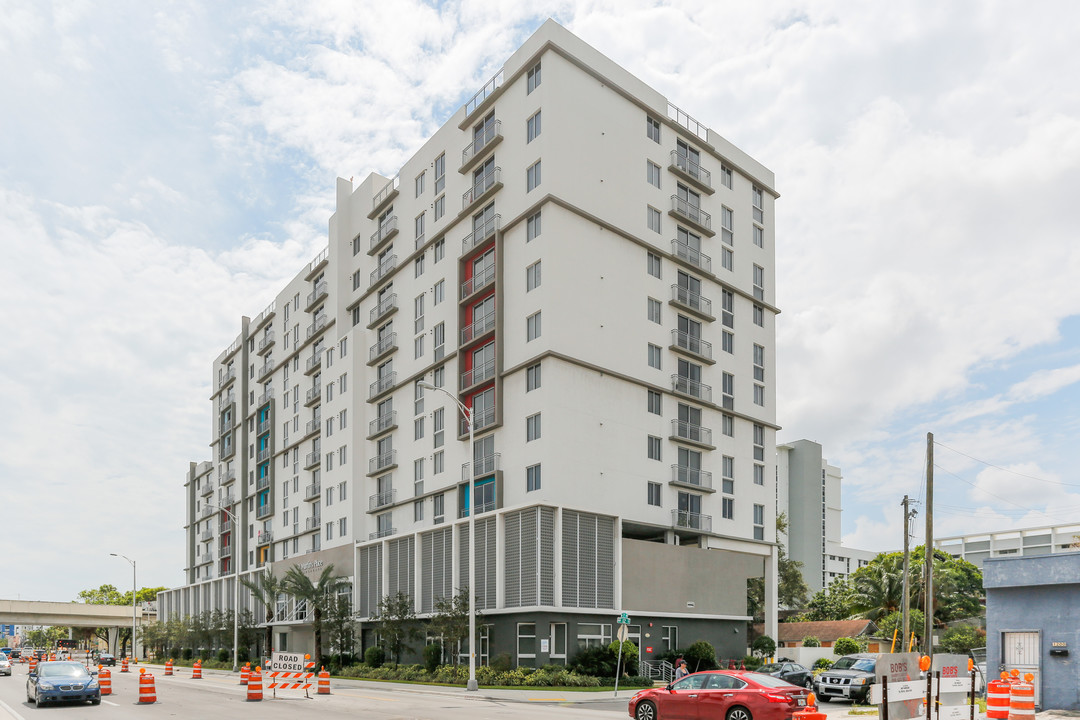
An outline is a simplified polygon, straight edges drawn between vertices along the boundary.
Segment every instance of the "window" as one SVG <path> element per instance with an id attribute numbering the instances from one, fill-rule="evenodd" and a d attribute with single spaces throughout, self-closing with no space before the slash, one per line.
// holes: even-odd
<path id="1" fill-rule="evenodd" d="M 433 292 L 434 297 L 433 304 L 437 305 L 444 300 L 445 292 L 445 280 L 440 280 L 434 285 Z"/>
<path id="2" fill-rule="evenodd" d="M 437 221 L 445 214 L 445 194 L 437 198 L 434 204 L 434 220 Z"/>
<path id="3" fill-rule="evenodd" d="M 647 270 L 648 274 L 659 279 L 661 278 L 661 257 L 651 252 L 647 252 Z"/>
<path id="4" fill-rule="evenodd" d="M 541 162 L 539 159 L 527 169 L 527 192 L 532 190 L 541 184 Z"/>
<path id="5" fill-rule="evenodd" d="M 433 385 L 438 388 L 445 386 L 445 366 L 441 366 L 433 371 Z"/>
<path id="6" fill-rule="evenodd" d="M 541 285 L 541 261 L 538 261 L 526 268 L 527 280 L 527 285 L 526 283 L 527 292 L 532 290 Z"/>
<path id="7" fill-rule="evenodd" d="M 734 382 L 734 375 L 725 371 L 722 375 L 722 406 L 726 409 L 733 409 Z"/>
<path id="8" fill-rule="evenodd" d="M 526 418 L 526 441 L 529 442 L 541 438 L 541 416 L 539 413 Z"/>
<path id="9" fill-rule="evenodd" d="M 338 456 L 338 465 L 345 465 L 347 461 L 347 450 L 346 446 L 339 447 Z M 342 494 L 342 499 L 344 499 L 344 493 L 340 493 Z"/>
<path id="10" fill-rule="evenodd" d="M 660 122 L 650 117 L 647 117 L 647 137 L 657 143 L 661 143 L 660 133 L 661 127 Z"/>
<path id="11" fill-rule="evenodd" d="M 418 440 L 423 439 L 425 430 L 424 426 L 424 422 L 425 418 L 423 416 L 418 418 L 414 419 L 414 440 Z"/>
<path id="12" fill-rule="evenodd" d="M 420 385 L 421 379 L 414 384 L 414 415 L 421 415 L 424 411 L 424 398 L 425 388 Z M 382 403 L 380 403 L 378 417 L 385 417 L 389 416 L 391 412 L 389 408 L 384 413 L 382 407 Z"/>
<path id="13" fill-rule="evenodd" d="M 754 380 L 761 382 L 764 382 L 765 378 L 764 359 L 764 347 L 754 343 L 753 348 Z"/>
<path id="14" fill-rule="evenodd" d="M 734 458 L 730 456 L 723 456 L 722 461 L 722 492 L 728 494 L 734 494 Z"/>
<path id="15" fill-rule="evenodd" d="M 647 455 L 648 459 L 660 461 L 661 459 L 661 438 L 654 436 L 647 436 Z"/>
<path id="16" fill-rule="evenodd" d="M 541 489 L 541 465 L 539 464 L 526 467 L 526 486 L 527 493 Z"/>
<path id="17" fill-rule="evenodd" d="M 419 500 L 413 502 L 414 514 L 414 522 L 423 522 L 423 500 Z"/>
<path id="18" fill-rule="evenodd" d="M 734 519 L 734 498 L 728 497 L 722 497 L 722 515 L 723 519 Z"/>
<path id="19" fill-rule="evenodd" d="M 652 506 L 661 507 L 661 487 L 660 483 L 652 482 L 647 482 L 647 503 Z"/>
<path id="20" fill-rule="evenodd" d="M 415 259 L 414 263 L 415 277 L 419 278 L 423 274 L 425 270 L 425 255 L 422 254 Z"/>
<path id="21" fill-rule="evenodd" d="M 444 516 L 444 495 L 440 494 L 433 497 L 433 514 L 436 523 L 441 522 Z"/>
<path id="22" fill-rule="evenodd" d="M 526 391 L 528 392 L 541 387 L 541 365 L 538 363 L 527 368 L 526 373 Z"/>
<path id="23" fill-rule="evenodd" d="M 754 304 L 753 309 L 753 320 L 754 324 L 760 327 L 764 327 L 764 310 L 762 306 Z"/>
<path id="24" fill-rule="evenodd" d="M 541 111 L 538 110 L 536 113 L 527 120 L 527 144 L 541 134 Z"/>
<path id="25" fill-rule="evenodd" d="M 442 359 L 445 353 L 445 323 L 440 323 L 435 326 L 433 331 L 434 337 L 434 358 L 436 362 Z"/>
<path id="26" fill-rule="evenodd" d="M 733 174 L 730 168 L 722 165 L 720 174 L 721 178 L 721 182 L 723 186 L 732 189 L 733 187 Z"/>
<path id="27" fill-rule="evenodd" d="M 527 94 L 531 94 L 541 83 L 541 63 L 538 63 L 529 70 L 527 74 Z"/>
<path id="28" fill-rule="evenodd" d="M 648 397 L 647 408 L 649 413 L 660 415 L 661 413 L 661 393 L 653 390 L 648 390 Z"/>
<path id="29" fill-rule="evenodd" d="M 764 478 L 765 466 L 758 464 L 754 464 L 754 473 L 753 478 L 754 484 L 762 486 L 764 485 Z"/>
<path id="30" fill-rule="evenodd" d="M 661 188 L 661 167 L 648 160 L 647 161 L 647 182 L 657 188 Z"/>
<path id="31" fill-rule="evenodd" d="M 765 433 L 764 426 L 756 423 L 753 427 L 754 460 L 764 461 L 764 435 Z"/>
<path id="32" fill-rule="evenodd" d="M 527 318 L 527 342 L 537 339 L 541 334 L 541 313 L 539 311 Z"/>
<path id="33" fill-rule="evenodd" d="M 436 240 L 433 246 L 433 251 L 434 257 L 433 262 L 437 263 L 445 257 L 445 239 L 441 238 Z"/>
<path id="34" fill-rule="evenodd" d="M 421 458 L 414 460 L 414 489 L 417 495 L 422 494 L 422 481 L 424 477 L 424 458 Z"/>
<path id="35" fill-rule="evenodd" d="M 419 247 L 424 243 L 425 231 L 425 220 L 426 214 L 422 213 L 416 217 L 414 221 L 415 243 L 415 247 Z"/>
<path id="36" fill-rule="evenodd" d="M 722 434 L 728 437 L 734 437 L 734 417 L 730 415 L 724 414 L 722 417 Z"/>
<path id="37" fill-rule="evenodd" d="M 661 221 L 661 214 L 659 210 L 650 206 L 647 209 L 647 225 L 649 229 L 659 234 L 662 232 Z"/>
<path id="38" fill-rule="evenodd" d="M 753 220 L 758 223 L 764 223 L 764 212 L 763 191 L 759 188 L 755 186 L 752 190 L 753 214 Z"/>
<path id="39" fill-rule="evenodd" d="M 445 435 L 444 431 L 445 425 L 445 415 L 444 408 L 439 408 L 433 412 L 433 435 L 435 448 L 442 447 Z"/>
<path id="40" fill-rule="evenodd" d="M 425 313 L 424 306 L 424 301 L 425 295 L 421 294 L 414 299 L 414 334 L 422 332 L 424 328 L 424 317 Z"/>
<path id="41" fill-rule="evenodd" d="M 754 538 L 756 540 L 764 540 L 764 505 L 754 504 L 753 506 Z"/>
<path id="42" fill-rule="evenodd" d="M 753 294 L 756 299 L 764 299 L 764 268 L 755 264 L 753 267 Z"/>
<path id="43" fill-rule="evenodd" d="M 650 343 L 648 346 L 648 365 L 653 368 L 658 369 L 662 369 L 661 364 L 661 347 Z"/>
<path id="44" fill-rule="evenodd" d="M 722 350 L 727 353 L 733 354 L 734 335 L 730 331 L 724 330 L 722 333 Z"/>
<path id="45" fill-rule="evenodd" d="M 734 326 L 734 316 L 733 312 L 734 302 L 734 295 L 732 291 L 726 289 L 722 291 L 722 314 L 721 318 L 723 326 L 731 328 Z"/>
<path id="46" fill-rule="evenodd" d="M 537 237 L 541 234 L 541 212 L 537 212 L 529 217 L 527 220 L 527 233 L 526 242 L 530 241 Z"/>
<path id="47" fill-rule="evenodd" d="M 728 245 L 733 245 L 733 233 L 734 229 L 733 212 L 730 208 L 722 207 L 721 212 L 721 224 L 722 230 L 721 237 L 722 241 Z"/>
<path id="48" fill-rule="evenodd" d="M 435 183 L 434 192 L 438 194 L 443 192 L 445 188 L 445 153 L 438 155 L 434 162 L 434 169 Z"/>
<path id="49" fill-rule="evenodd" d="M 764 230 L 759 226 L 755 225 L 753 228 L 753 241 L 754 245 L 760 248 L 764 248 Z"/>
<path id="50" fill-rule="evenodd" d="M 419 197 L 423 194 L 425 187 L 426 171 L 422 171 L 415 179 L 415 197 Z"/>
<path id="51" fill-rule="evenodd" d="M 433 454 L 433 474 L 436 475 L 441 474 L 444 470 L 444 455 L 442 450 Z"/>
<path id="52" fill-rule="evenodd" d="M 333 540 L 333 523 L 326 523 L 326 540 Z"/>
<path id="53" fill-rule="evenodd" d="M 647 313 L 648 319 L 652 322 L 659 324 L 661 323 L 661 302 L 652 298 L 647 298 Z"/>
<path id="54" fill-rule="evenodd" d="M 345 536 L 347 532 L 347 517 L 342 517 L 339 521 L 339 536 Z"/>

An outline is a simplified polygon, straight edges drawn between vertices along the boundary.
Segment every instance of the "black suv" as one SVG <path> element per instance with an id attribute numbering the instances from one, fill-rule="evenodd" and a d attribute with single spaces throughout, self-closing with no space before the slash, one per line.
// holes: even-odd
<path id="1" fill-rule="evenodd" d="M 818 699 L 825 702 L 835 699 L 845 699 L 863 703 L 867 702 L 871 686 L 876 680 L 876 666 L 877 654 L 860 653 L 841 657 L 826 671 L 817 676 L 813 684 Z"/>

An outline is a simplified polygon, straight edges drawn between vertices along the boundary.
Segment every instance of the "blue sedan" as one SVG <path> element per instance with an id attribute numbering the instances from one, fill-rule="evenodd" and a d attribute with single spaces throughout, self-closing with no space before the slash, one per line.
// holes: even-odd
<path id="1" fill-rule="evenodd" d="M 80 663 L 64 661 L 41 662 L 34 672 L 29 674 L 26 689 L 28 702 L 34 702 L 40 707 L 47 702 L 69 701 L 74 702 L 90 702 L 95 705 L 100 705 L 101 695 L 97 677 Z"/>

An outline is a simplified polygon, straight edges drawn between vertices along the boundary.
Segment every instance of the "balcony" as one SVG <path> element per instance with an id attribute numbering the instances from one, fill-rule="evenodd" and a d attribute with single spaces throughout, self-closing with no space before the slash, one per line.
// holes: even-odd
<path id="1" fill-rule="evenodd" d="M 393 504 L 396 500 L 396 490 L 390 490 L 380 493 L 374 494 L 369 497 L 369 513 Z"/>
<path id="2" fill-rule="evenodd" d="M 705 341 L 699 337 L 690 333 L 674 329 L 672 333 L 671 349 L 689 354 L 710 364 L 714 363 L 711 343 Z"/>
<path id="3" fill-rule="evenodd" d="M 672 428 L 671 435 L 672 439 L 684 441 L 697 444 L 701 446 L 712 448 L 712 429 L 681 420 L 676 419 L 672 421 Z"/>
<path id="4" fill-rule="evenodd" d="M 235 481 L 236 475 L 236 470 L 231 469 L 226 472 L 222 474 L 219 480 L 219 484 L 223 486 Z"/>
<path id="5" fill-rule="evenodd" d="M 223 559 L 227 559 L 231 558 L 232 552 L 232 543 L 221 546 L 219 550 L 219 557 Z"/>
<path id="6" fill-rule="evenodd" d="M 315 482 L 317 483 L 312 483 L 306 486 L 304 496 L 304 500 L 307 501 L 318 500 L 321 495 L 321 483 Z"/>
<path id="7" fill-rule="evenodd" d="M 263 382 L 265 378 L 271 374 L 275 367 L 275 361 L 272 359 L 268 359 L 258 371 L 256 377 L 259 382 Z"/>
<path id="8" fill-rule="evenodd" d="M 320 315 L 315 318 L 312 324 L 308 326 L 306 333 L 307 339 L 310 339 L 320 331 L 327 325 L 327 317 L 324 315 Z"/>
<path id="9" fill-rule="evenodd" d="M 376 306 L 370 311 L 368 328 L 370 329 L 380 322 L 383 318 L 394 312 L 398 309 L 396 293 L 392 293 L 382 298 Z"/>
<path id="10" fill-rule="evenodd" d="M 464 346 L 485 335 L 493 331 L 495 327 L 495 312 L 491 311 L 468 326 L 461 330 L 461 345 Z"/>
<path id="11" fill-rule="evenodd" d="M 377 268 L 370 273 L 370 279 L 369 286 L 374 287 L 380 281 L 391 273 L 395 269 L 397 262 L 396 254 L 383 259 Z"/>
<path id="12" fill-rule="evenodd" d="M 227 442 L 222 445 L 220 451 L 219 460 L 223 461 L 230 457 L 234 454 L 235 450 L 235 445 L 231 442 Z M 227 440 L 230 438 L 226 438 Z"/>
<path id="13" fill-rule="evenodd" d="M 669 214 L 681 221 L 692 226 L 710 237 L 715 235 L 711 225 L 711 215 L 692 202 L 680 198 L 676 195 L 671 195 L 671 207 Z"/>
<path id="14" fill-rule="evenodd" d="M 698 162 L 680 153 L 676 150 L 671 151 L 669 169 L 681 178 L 689 182 L 697 188 L 710 195 L 714 193 L 711 180 L 711 173 L 700 166 Z"/>
<path id="15" fill-rule="evenodd" d="M 202 531 L 199 536 L 199 541 L 202 542 L 209 541 L 213 536 L 213 530 L 208 528 Z"/>
<path id="16" fill-rule="evenodd" d="M 396 215 L 384 220 L 379 227 L 370 237 L 368 255 L 375 255 L 398 231 L 398 220 Z"/>
<path id="17" fill-rule="evenodd" d="M 220 397 L 218 401 L 218 411 L 224 410 L 228 406 L 235 403 L 235 392 L 231 389 L 227 394 Z"/>
<path id="18" fill-rule="evenodd" d="M 496 417 L 495 408 L 486 408 L 483 412 L 475 415 L 473 431 L 474 433 L 482 430 L 494 424 Z M 460 419 L 460 429 L 459 436 L 464 436 L 469 433 L 468 422 L 464 417 Z"/>
<path id="19" fill-rule="evenodd" d="M 200 494 L 204 496 L 207 495 L 212 494 L 215 488 L 215 483 L 211 480 L 207 480 L 201 487 Z"/>
<path id="20" fill-rule="evenodd" d="M 488 512 L 494 511 L 496 508 L 496 503 L 493 499 L 479 504 L 474 505 L 477 515 Z M 468 508 L 459 508 L 459 518 L 466 518 L 469 516 L 469 512 Z"/>
<path id="21" fill-rule="evenodd" d="M 461 389 L 465 390 L 490 379 L 495 376 L 495 360 L 492 359 L 479 366 L 465 372 L 461 376 Z"/>
<path id="22" fill-rule="evenodd" d="M 479 109 L 486 107 L 486 102 L 503 83 L 504 75 L 504 70 L 500 69 L 465 105 L 465 117 L 466 119 Z"/>
<path id="23" fill-rule="evenodd" d="M 236 496 L 231 493 L 227 493 L 222 499 L 220 505 L 226 507 L 230 507 L 236 503 Z"/>
<path id="24" fill-rule="evenodd" d="M 704 532 L 711 532 L 711 516 L 687 511 L 677 510 L 672 510 L 672 526 L 676 528 L 685 528 L 703 531 Z"/>
<path id="25" fill-rule="evenodd" d="M 199 516 L 201 520 L 211 516 L 214 512 L 215 508 L 209 504 L 207 504 L 203 506 Z"/>
<path id="26" fill-rule="evenodd" d="M 473 231 L 463 239 L 462 248 L 462 254 L 463 256 L 471 250 L 493 236 L 500 229 L 501 218 L 501 214 L 494 214 L 492 217 L 484 221 L 481 225 L 474 227 Z"/>
<path id="27" fill-rule="evenodd" d="M 461 292 L 460 299 L 463 301 L 487 287 L 493 283 L 496 275 L 494 264 L 483 269 L 478 273 L 461 284 Z"/>
<path id="28" fill-rule="evenodd" d="M 397 532 L 395 528 L 383 528 L 369 534 L 369 540 L 373 540 L 394 535 Z"/>
<path id="29" fill-rule="evenodd" d="M 678 486 L 688 487 L 709 492 L 713 492 L 711 472 L 706 471 L 681 465 L 671 465 L 672 475 L 671 484 Z"/>
<path id="30" fill-rule="evenodd" d="M 269 431 L 271 426 L 271 421 L 268 416 L 267 418 L 258 422 L 257 427 L 257 435 L 261 435 Z"/>
<path id="31" fill-rule="evenodd" d="M 503 139 L 500 120 L 494 120 L 494 122 L 486 125 L 481 133 L 475 136 L 473 141 L 464 147 L 462 154 L 462 159 L 459 173 L 464 174 L 471 170 L 475 165 L 486 153 Z"/>
<path id="32" fill-rule="evenodd" d="M 684 243 L 680 242 L 677 238 L 672 241 L 672 254 L 678 258 L 708 273 L 712 273 L 710 256 L 706 255 Z"/>
<path id="33" fill-rule="evenodd" d="M 380 454 L 369 459 L 369 476 L 381 472 L 382 472 L 397 466 L 396 453 L 396 449 Z"/>
<path id="34" fill-rule="evenodd" d="M 259 532 L 257 536 L 257 544 L 264 545 L 272 542 L 273 538 L 273 530 L 265 530 Z"/>
<path id="35" fill-rule="evenodd" d="M 321 516 L 316 515 L 311 517 L 306 518 L 305 523 L 305 531 L 319 530 L 321 526 Z"/>
<path id="36" fill-rule="evenodd" d="M 502 187 L 501 176 L 501 168 L 493 167 L 479 177 L 474 179 L 472 187 L 463 193 L 461 213 L 466 213 L 471 208 L 485 199 Z"/>
<path id="37" fill-rule="evenodd" d="M 205 564 L 213 562 L 214 558 L 213 551 L 208 551 L 196 556 L 196 564 L 198 565 Z"/>
<path id="38" fill-rule="evenodd" d="M 270 481 L 269 475 L 258 478 L 256 484 L 256 492 L 261 491 L 269 487 Z"/>
<path id="39" fill-rule="evenodd" d="M 219 380 L 218 385 L 219 390 L 223 388 L 235 379 L 236 375 L 235 368 L 229 367 Z"/>
<path id="40" fill-rule="evenodd" d="M 369 348 L 369 358 L 368 365 L 373 365 L 391 353 L 397 350 L 396 333 L 392 332 L 382 337 L 374 344 Z"/>
<path id="41" fill-rule="evenodd" d="M 328 283 L 324 280 L 317 283 L 311 293 L 306 297 L 305 312 L 310 312 L 318 302 L 327 296 L 328 292 Z"/>
<path id="42" fill-rule="evenodd" d="M 378 379 L 369 385 L 369 402 L 393 388 L 396 383 L 397 374 L 395 370 Z"/>
<path id="43" fill-rule="evenodd" d="M 269 402 L 274 396 L 273 387 L 268 387 L 258 398 L 257 402 L 257 406 L 261 407 Z"/>
<path id="44" fill-rule="evenodd" d="M 400 180 L 398 176 L 389 181 L 373 198 L 372 203 L 372 208 L 367 217 L 371 219 L 377 216 L 381 210 L 393 200 L 398 194 Z"/>
<path id="45" fill-rule="evenodd" d="M 321 414 L 316 413 L 313 418 L 306 423 L 305 430 L 305 436 L 313 434 L 321 430 Z"/>
<path id="46" fill-rule="evenodd" d="M 321 349 L 313 351 L 312 356 L 307 359 L 305 365 L 305 375 L 310 375 L 321 368 L 322 364 L 322 354 Z"/>
<path id="47" fill-rule="evenodd" d="M 221 533 L 228 533 L 232 531 L 233 527 L 231 519 L 226 521 L 222 522 L 219 529 Z"/>
<path id="48" fill-rule="evenodd" d="M 376 418 L 370 421 L 368 439 L 371 439 L 385 432 L 397 427 L 396 411 L 392 411 Z"/>
<path id="49" fill-rule="evenodd" d="M 320 465 L 321 461 L 321 450 L 317 449 L 315 451 L 307 453 L 305 457 L 304 470 L 310 470 Z"/>
<path id="50" fill-rule="evenodd" d="M 685 287 L 676 284 L 671 286 L 672 291 L 671 304 L 676 307 L 686 310 L 703 319 L 711 321 L 715 319 L 712 313 L 712 304 L 711 300 Z"/>
<path id="51" fill-rule="evenodd" d="M 272 347 L 275 341 L 275 334 L 273 330 L 266 332 L 260 340 L 257 347 L 257 353 L 261 356 Z"/>
<path id="52" fill-rule="evenodd" d="M 494 453 L 475 460 L 476 469 L 475 478 L 481 478 L 497 472 L 500 468 L 501 453 Z M 466 482 L 470 480 L 469 471 L 470 462 L 462 464 L 462 480 Z"/>
<path id="53" fill-rule="evenodd" d="M 307 390 L 305 398 L 305 406 L 309 406 L 321 399 L 321 383 L 317 383 L 311 388 Z"/>
<path id="54" fill-rule="evenodd" d="M 269 504 L 258 506 L 256 510 L 256 515 L 257 519 L 263 519 L 273 514 L 272 506 Z"/>
<path id="55" fill-rule="evenodd" d="M 673 392 L 708 403 L 712 403 L 712 388 L 708 385 L 681 375 L 672 375 L 672 388 Z"/>
<path id="56" fill-rule="evenodd" d="M 269 460 L 271 456 L 271 450 L 268 446 L 266 448 L 259 450 L 256 457 L 258 463 L 260 463 Z"/>

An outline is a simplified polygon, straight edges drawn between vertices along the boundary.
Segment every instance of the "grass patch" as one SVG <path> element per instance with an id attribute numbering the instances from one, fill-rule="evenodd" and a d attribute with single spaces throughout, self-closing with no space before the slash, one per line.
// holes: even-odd
<path id="1" fill-rule="evenodd" d="M 853 704 L 849 710 L 847 715 L 854 715 L 858 716 L 863 715 L 878 715 L 878 710 L 877 706 L 861 705 L 857 705 Z"/>

